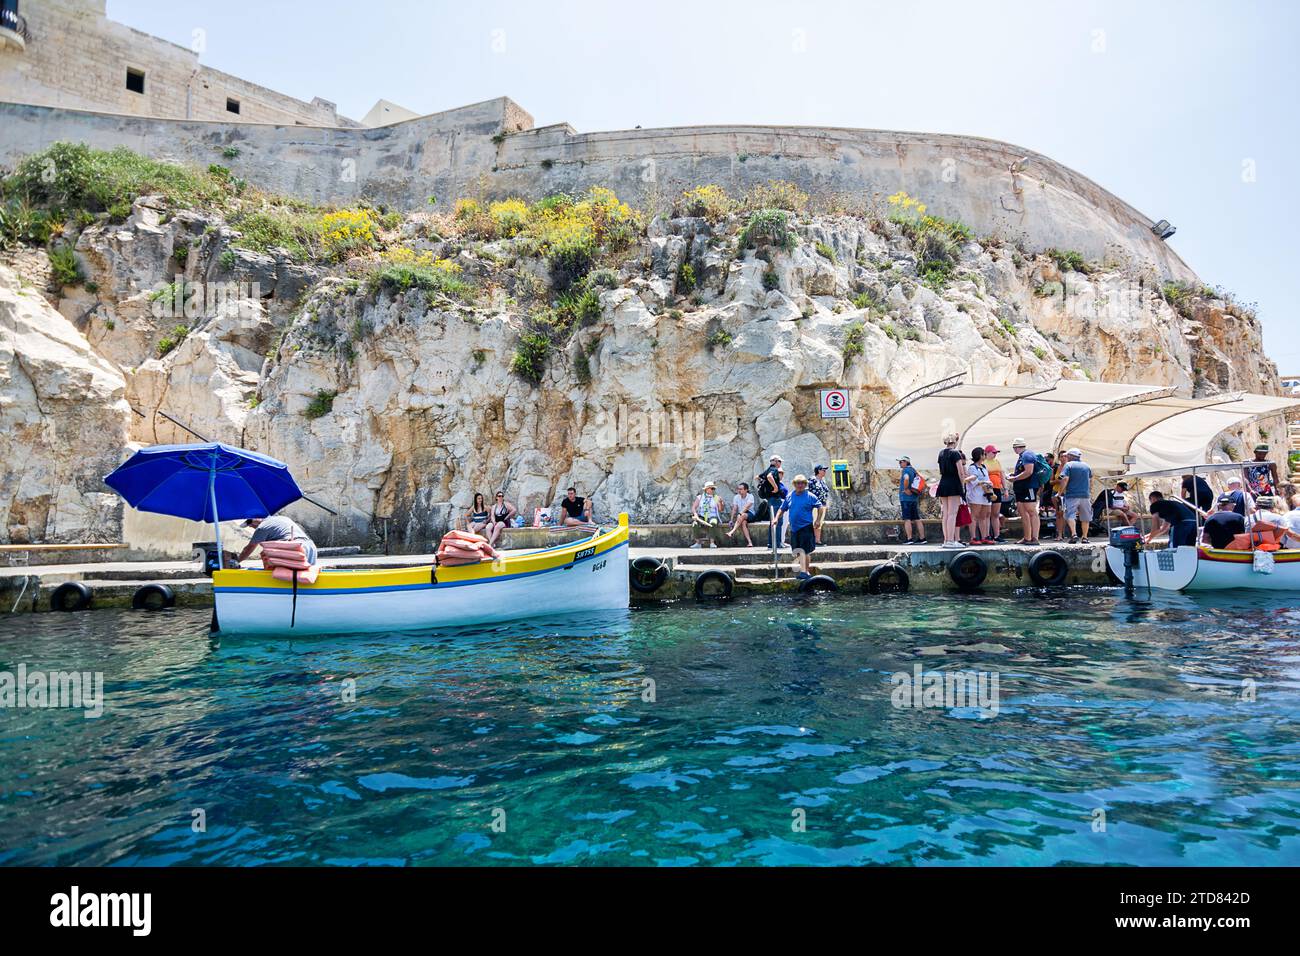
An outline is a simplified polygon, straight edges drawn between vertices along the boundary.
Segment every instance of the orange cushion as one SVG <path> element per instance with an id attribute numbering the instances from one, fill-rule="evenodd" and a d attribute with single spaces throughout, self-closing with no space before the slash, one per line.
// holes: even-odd
<path id="1" fill-rule="evenodd" d="M 300 584 L 314 584 L 317 579 L 320 570 L 318 566 L 309 566 L 306 570 L 297 570 L 297 579 Z M 272 571 L 273 578 L 286 582 L 292 582 L 294 578 L 294 569 L 278 567 Z"/>

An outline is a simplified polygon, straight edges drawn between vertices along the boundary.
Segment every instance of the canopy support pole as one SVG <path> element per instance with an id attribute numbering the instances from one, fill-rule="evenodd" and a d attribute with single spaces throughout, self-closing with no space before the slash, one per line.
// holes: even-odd
<path id="1" fill-rule="evenodd" d="M 216 457 L 215 451 L 211 460 L 209 483 L 209 490 L 215 534 L 217 555 L 218 569 L 224 567 L 224 554 L 221 541 L 220 521 L 217 508 L 217 500 L 215 494 Z"/>

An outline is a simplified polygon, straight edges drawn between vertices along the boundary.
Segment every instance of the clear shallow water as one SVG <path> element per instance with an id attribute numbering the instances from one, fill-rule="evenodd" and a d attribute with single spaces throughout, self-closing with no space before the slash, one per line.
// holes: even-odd
<path id="1" fill-rule="evenodd" d="M 208 612 L 46 614 L 0 618 L 0 668 L 103 670 L 107 711 L 97 720 L 69 710 L 0 710 L 0 864 L 632 864 L 1300 864 L 1300 601 L 1236 596 L 1229 615 L 1205 599 L 1172 594 L 1138 606 L 1112 591 L 1075 591 L 1051 596 L 850 598 L 665 607 L 581 622 L 497 626 L 459 635 L 389 635 L 303 640 L 207 639 Z M 982 718 L 970 708 L 899 709 L 891 705 L 891 673 L 922 667 L 998 672 L 1000 713 Z M 1256 681 L 1256 701 L 1242 700 L 1242 678 Z M 206 812 L 206 833 L 190 828 L 196 808 Z M 356 702 L 341 699 L 348 679 L 356 681 Z M 1106 811 L 1105 832 L 1093 831 L 1098 807 Z M 801 809 L 807 830 L 792 829 Z"/>

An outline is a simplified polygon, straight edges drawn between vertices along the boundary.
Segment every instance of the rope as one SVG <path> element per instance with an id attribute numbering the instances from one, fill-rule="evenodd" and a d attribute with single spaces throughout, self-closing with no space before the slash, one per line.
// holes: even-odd
<path id="1" fill-rule="evenodd" d="M 30 576 L 24 576 L 22 589 L 11 610 L 11 614 L 15 613 L 24 595 L 30 580 Z"/>

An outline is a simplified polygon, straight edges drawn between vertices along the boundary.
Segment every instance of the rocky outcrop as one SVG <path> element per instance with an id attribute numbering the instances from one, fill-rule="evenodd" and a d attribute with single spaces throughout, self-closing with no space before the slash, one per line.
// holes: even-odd
<path id="1" fill-rule="evenodd" d="M 12 269 L 0 265 L 0 462 L 0 539 L 7 543 L 112 541 L 121 538 L 122 501 L 102 484 L 102 477 L 119 464 L 130 437 L 130 410 L 125 399 L 124 375 L 96 353 L 82 334 Z"/>
<path id="2" fill-rule="evenodd" d="M 535 385 L 511 371 L 511 362 L 530 316 L 552 304 L 544 263 L 527 243 L 455 241 L 407 228 L 413 247 L 454 261 L 480 290 L 469 304 L 428 292 L 371 290 L 360 265 L 332 270 L 230 248 L 225 224 L 188 213 L 164 218 L 143 199 L 123 226 L 91 226 L 76 243 L 96 291 L 67 291 L 56 314 L 36 294 L 6 291 L 6 310 L 26 309 L 26 335 L 46 357 L 34 371 L 25 344 L 11 345 L 4 409 L 30 442 L 47 435 L 45 457 L 3 480 L 10 539 L 65 534 L 111 539 L 123 532 L 96 479 L 124 456 L 126 444 L 192 440 L 154 412 L 166 411 L 204 435 L 263 451 L 288 462 L 307 493 L 338 510 L 337 518 L 303 503 L 292 511 L 324 543 L 370 543 L 385 524 L 394 546 L 424 549 L 479 492 L 501 488 L 524 509 L 554 502 L 570 483 L 595 499 L 600 518 L 626 509 L 640 522 L 681 521 L 705 479 L 732 488 L 778 452 L 796 472 L 839 457 L 854 464 L 855 493 L 839 497 L 843 517 L 871 517 L 892 506 L 883 488 L 862 483 L 862 455 L 875 423 L 902 395 L 928 382 L 969 371 L 975 380 L 997 384 L 1049 384 L 1063 377 L 1147 383 L 1192 390 L 1275 390 L 1276 373 L 1263 357 L 1256 321 L 1219 300 L 1180 310 L 1169 306 L 1154 276 L 1116 263 L 1072 272 L 1051 258 L 993 240 L 958 243 L 950 278 L 918 274 L 918 250 L 896 225 L 851 217 L 804 217 L 792 247 L 738 248 L 742 220 L 654 219 L 639 242 L 600 273 L 599 310 L 557 343 Z M 192 316 L 159 313 L 157 289 L 176 281 L 237 282 L 234 294 Z M 838 385 L 853 389 L 853 418 L 824 422 L 818 412 L 818 389 Z M 59 508 L 56 526 L 36 504 L 38 486 Z M 64 367 L 80 383 L 73 392 L 48 385 Z M 136 545 L 161 541 L 151 526 Z"/>

